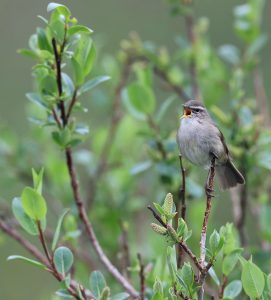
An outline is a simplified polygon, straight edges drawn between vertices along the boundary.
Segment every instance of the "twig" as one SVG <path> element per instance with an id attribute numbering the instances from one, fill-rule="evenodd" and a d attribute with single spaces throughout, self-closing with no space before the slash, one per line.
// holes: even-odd
<path id="1" fill-rule="evenodd" d="M 0 220 L 0 229 L 10 237 L 17 241 L 24 248 L 30 253 L 39 261 L 46 266 L 47 270 L 59 281 L 63 281 L 63 279 L 61 275 L 54 270 L 53 270 L 51 265 L 47 258 L 31 243 L 27 240 L 15 229 L 7 224 L 7 223 Z M 69 292 L 75 299 L 80 300 L 80 297 L 77 295 L 76 288 L 78 285 L 77 281 L 72 280 L 70 286 L 68 289 Z M 89 298 L 94 299 L 96 299 L 92 293 L 88 290 L 85 290 L 85 292 Z"/>
<path id="2" fill-rule="evenodd" d="M 79 214 L 79 216 L 83 224 L 84 224 L 87 235 L 94 249 L 101 261 L 109 272 L 118 280 L 129 294 L 133 297 L 138 297 L 138 292 L 134 288 L 128 281 L 117 269 L 111 262 L 103 251 L 98 241 L 94 231 L 91 223 L 88 218 L 86 210 L 81 198 L 79 190 L 79 186 L 78 181 L 73 162 L 71 149 L 67 148 L 65 151 L 66 157 L 66 161 L 70 177 L 73 194 L 74 198 Z"/>
<path id="3" fill-rule="evenodd" d="M 111 262 L 103 251 L 98 241 L 91 223 L 88 218 L 87 212 L 80 195 L 78 180 L 73 161 L 71 148 L 67 147 L 65 150 L 66 162 L 70 178 L 71 185 L 75 203 L 77 207 L 80 218 L 85 228 L 88 237 L 93 247 L 101 261 L 107 269 L 122 285 L 129 294 L 133 297 L 138 297 L 138 292 L 134 288 L 128 281 L 118 270 Z M 61 98 L 62 93 L 61 70 L 61 54 L 58 56 L 56 41 L 53 37 L 52 41 L 55 55 L 56 65 L 56 77 L 58 89 L 58 93 Z M 61 118 L 63 127 L 65 127 L 69 120 L 66 116 L 64 102 L 60 99 Z M 71 100 L 75 103 L 76 99 Z"/>
<path id="4" fill-rule="evenodd" d="M 52 258 L 48 250 L 46 242 L 44 236 L 41 226 L 41 223 L 38 219 L 37 224 L 39 234 L 39 238 L 43 248 L 45 254 L 48 260 L 49 264 L 53 263 L 52 262 Z"/>
<path id="5" fill-rule="evenodd" d="M 219 298 L 222 299 L 223 297 L 225 288 L 227 284 L 228 280 L 227 276 L 224 274 L 222 276 L 222 282 L 220 286 L 219 293 Z"/>
<path id="6" fill-rule="evenodd" d="M 58 105 L 59 111 L 60 109 L 62 123 L 63 127 L 65 127 L 67 123 L 66 119 L 65 106 L 63 101 L 61 98 L 63 91 L 62 87 L 61 72 L 61 52 L 59 55 L 57 48 L 57 43 L 55 38 L 53 38 L 52 41 L 53 48 L 54 52 L 56 67 L 56 79 L 58 88 L 58 92 L 59 98 Z M 62 46 L 65 42 L 65 40 L 64 40 Z"/>
<path id="7" fill-rule="evenodd" d="M 212 197 L 213 197 L 212 193 L 214 189 L 215 166 L 215 157 L 213 157 L 211 161 L 211 163 L 209 171 L 205 188 L 206 196 L 206 207 L 204 217 L 201 234 L 200 247 L 200 262 L 202 269 L 206 270 L 200 274 L 200 277 L 199 282 L 201 286 L 200 290 L 199 291 L 199 300 L 202 300 L 204 296 L 204 284 L 207 273 L 207 271 L 205 268 L 206 246 L 207 225 L 208 227 L 209 216 L 211 211 Z M 211 263 L 210 266 L 211 268 Z"/>
<path id="8" fill-rule="evenodd" d="M 140 272 L 139 270 L 140 284 L 140 294 L 139 298 L 140 300 L 144 300 L 145 290 L 145 281 L 144 266 L 140 252 L 139 254 L 138 252 L 137 257 L 139 262 Z"/>
<path id="9" fill-rule="evenodd" d="M 184 251 L 190 258 L 192 260 L 199 271 L 200 273 L 204 270 L 203 269 L 195 254 L 193 253 L 184 241 L 179 241 L 179 245 L 181 246 Z M 167 225 L 155 211 L 151 206 L 146 207 L 151 211 L 155 219 L 165 228 L 167 228 Z"/>
<path id="10" fill-rule="evenodd" d="M 186 214 L 186 207 L 185 194 L 186 190 L 185 177 L 185 170 L 183 166 L 181 153 L 179 156 L 179 158 L 180 166 L 182 179 L 182 183 L 179 192 L 179 196 L 178 213 L 181 217 L 184 221 L 185 220 Z M 177 266 L 178 268 L 181 266 L 183 259 L 183 251 L 181 246 L 179 245 L 178 244 L 177 251 Z"/>
<path id="11" fill-rule="evenodd" d="M 68 121 L 70 117 L 72 110 L 77 100 L 77 89 L 75 89 L 73 93 L 72 99 L 69 105 L 66 117 L 67 122 Z"/>

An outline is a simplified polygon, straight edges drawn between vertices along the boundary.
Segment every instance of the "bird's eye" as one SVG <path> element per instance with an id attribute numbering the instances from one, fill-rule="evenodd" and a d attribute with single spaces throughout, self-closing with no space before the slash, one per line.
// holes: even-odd
<path id="1" fill-rule="evenodd" d="M 197 109 L 192 110 L 196 113 L 197 113 L 201 110 Z"/>

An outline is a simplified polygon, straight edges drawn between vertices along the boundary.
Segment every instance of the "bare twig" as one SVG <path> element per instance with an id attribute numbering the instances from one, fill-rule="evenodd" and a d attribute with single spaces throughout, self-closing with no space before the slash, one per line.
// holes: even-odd
<path id="1" fill-rule="evenodd" d="M 201 286 L 200 290 L 199 291 L 199 300 L 202 300 L 204 296 L 204 285 L 205 279 L 207 275 L 207 271 L 208 271 L 205 267 L 206 248 L 205 243 L 206 245 L 207 225 L 208 227 L 209 216 L 211 211 L 212 197 L 213 197 L 212 193 L 214 189 L 215 166 L 215 157 L 213 157 L 211 161 L 211 163 L 205 188 L 206 194 L 206 207 L 204 217 L 201 234 L 200 247 L 200 263 L 203 270 L 205 271 L 200 274 L 200 278 L 199 282 Z M 213 263 L 209 263 L 208 267 L 210 268 L 212 264 Z"/>
<path id="2" fill-rule="evenodd" d="M 186 207 L 185 194 L 186 190 L 185 185 L 185 170 L 183 166 L 181 153 L 179 156 L 179 157 L 182 180 L 182 183 L 179 192 L 179 196 L 178 213 L 181 217 L 184 221 L 185 220 L 186 212 Z M 178 244 L 177 251 L 177 263 L 178 269 L 181 265 L 183 260 L 183 251 L 181 246 L 179 245 Z"/>
<path id="3" fill-rule="evenodd" d="M 145 281 L 144 266 L 142 258 L 140 253 L 138 253 L 137 256 L 139 263 L 140 271 L 139 269 L 140 285 L 140 294 L 139 298 L 140 300 L 144 300 L 145 290 Z"/>
<path id="4" fill-rule="evenodd" d="M 39 234 L 39 238 L 45 254 L 47 258 L 49 263 L 51 264 L 52 262 L 52 258 L 48 250 L 44 235 L 41 227 L 41 223 L 38 219 L 37 224 Z"/>

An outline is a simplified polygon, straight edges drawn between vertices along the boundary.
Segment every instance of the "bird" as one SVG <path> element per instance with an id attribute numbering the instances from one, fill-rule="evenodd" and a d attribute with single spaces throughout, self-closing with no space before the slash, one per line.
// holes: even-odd
<path id="1" fill-rule="evenodd" d="M 183 104 L 184 112 L 183 110 L 183 115 L 180 119 L 180 125 L 178 129 L 176 137 L 180 152 L 180 155 L 193 164 L 208 169 L 211 167 L 212 160 L 214 159 L 215 163 L 215 170 L 219 180 L 221 188 L 224 190 L 234 187 L 239 184 L 245 184 L 245 179 L 241 173 L 234 164 L 231 157 L 223 135 L 215 123 L 211 118 L 206 108 L 200 101 L 194 100 L 190 100 Z"/>

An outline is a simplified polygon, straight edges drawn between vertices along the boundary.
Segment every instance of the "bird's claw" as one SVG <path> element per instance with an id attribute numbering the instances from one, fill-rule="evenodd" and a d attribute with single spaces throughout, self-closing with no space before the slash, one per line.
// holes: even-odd
<path id="1" fill-rule="evenodd" d="M 205 188 L 205 192 L 208 197 L 215 197 L 213 193 L 215 191 L 213 189 L 207 186 Z"/>

